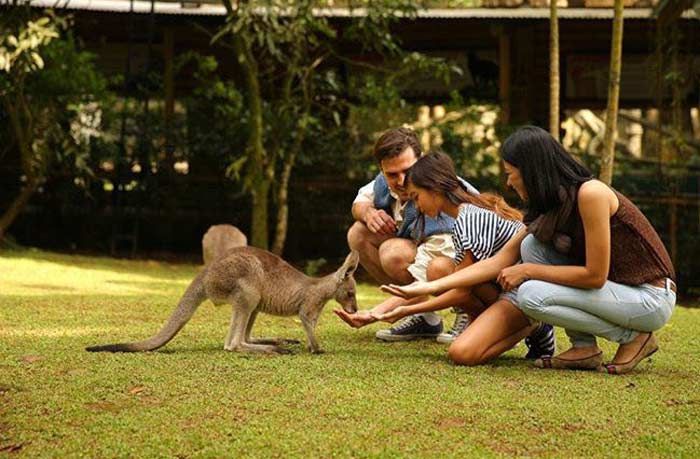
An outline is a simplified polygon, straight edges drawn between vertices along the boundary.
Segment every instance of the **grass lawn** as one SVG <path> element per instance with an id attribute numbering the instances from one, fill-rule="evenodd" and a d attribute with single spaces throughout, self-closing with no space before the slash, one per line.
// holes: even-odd
<path id="1" fill-rule="evenodd" d="M 522 358 L 526 350 L 522 344 L 491 364 L 474 368 L 455 367 L 447 362 L 445 346 L 432 342 L 380 344 L 373 337 L 380 324 L 352 331 L 332 314 L 330 302 L 319 323 L 318 336 L 327 353 L 312 356 L 299 344 L 295 355 L 273 356 L 239 355 L 222 350 L 230 311 L 205 302 L 182 332 L 161 351 L 139 354 L 87 353 L 83 349 L 88 345 L 144 338 L 159 330 L 198 266 L 61 255 L 37 251 L 0 252 L 0 456 L 85 457 L 242 457 L 553 456 L 698 457 L 700 453 L 700 309 L 677 308 L 670 323 L 658 333 L 661 351 L 630 375 L 616 377 L 594 373 L 537 370 Z M 298 319 L 260 316 L 255 329 L 259 334 L 305 339 Z M 359 286 L 359 304 L 368 308 L 384 296 L 375 287 Z M 609 357 L 614 351 L 612 344 L 602 343 Z M 560 349 L 565 343 L 564 333 L 558 330 Z"/>

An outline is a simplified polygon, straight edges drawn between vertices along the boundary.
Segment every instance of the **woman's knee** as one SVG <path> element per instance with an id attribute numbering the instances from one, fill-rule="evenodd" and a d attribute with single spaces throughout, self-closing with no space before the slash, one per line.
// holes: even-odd
<path id="1" fill-rule="evenodd" d="M 429 262 L 426 272 L 427 279 L 430 281 L 444 277 L 454 272 L 455 266 L 453 260 L 447 257 L 440 256 L 435 258 Z"/>
<path id="2" fill-rule="evenodd" d="M 518 287 L 517 298 L 517 307 L 527 315 L 536 314 L 546 307 L 545 301 L 546 297 L 544 293 L 547 287 L 547 283 L 545 282 L 534 280 L 524 282 Z"/>
<path id="3" fill-rule="evenodd" d="M 484 363 L 481 350 L 474 346 L 467 345 L 463 344 L 458 341 L 454 341 L 448 349 L 448 357 L 455 365 L 474 366 Z"/>

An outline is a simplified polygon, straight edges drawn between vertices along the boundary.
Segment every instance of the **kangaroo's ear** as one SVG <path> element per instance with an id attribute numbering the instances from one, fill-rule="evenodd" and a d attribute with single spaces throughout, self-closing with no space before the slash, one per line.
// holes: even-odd
<path id="1" fill-rule="evenodd" d="M 337 273 L 339 280 L 344 280 L 348 278 L 353 275 L 358 266 L 359 262 L 359 252 L 353 250 L 346 258 L 342 266 L 338 269 Z"/>

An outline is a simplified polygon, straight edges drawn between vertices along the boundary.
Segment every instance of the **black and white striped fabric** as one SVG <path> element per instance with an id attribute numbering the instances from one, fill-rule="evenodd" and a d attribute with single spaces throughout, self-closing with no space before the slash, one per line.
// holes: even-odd
<path id="1" fill-rule="evenodd" d="M 466 251 L 470 251 L 477 261 L 490 257 L 500 250 L 524 225 L 522 222 L 504 219 L 494 212 L 471 204 L 463 204 L 454 223 L 452 236 L 456 252 L 454 260 L 457 265 L 462 262 Z"/>

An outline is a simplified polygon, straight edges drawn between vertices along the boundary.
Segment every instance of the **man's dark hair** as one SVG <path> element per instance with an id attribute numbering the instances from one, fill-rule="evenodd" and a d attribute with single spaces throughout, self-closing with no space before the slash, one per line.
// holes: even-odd
<path id="1" fill-rule="evenodd" d="M 411 147 L 416 156 L 419 157 L 422 153 L 422 149 L 416 133 L 410 128 L 401 127 L 401 128 L 390 129 L 382 134 L 375 144 L 373 154 L 379 164 L 385 159 L 392 158 L 398 156 L 405 151 L 407 147 Z"/>
<path id="2" fill-rule="evenodd" d="M 505 140 L 501 148 L 501 156 L 504 161 L 519 169 L 528 195 L 527 203 L 528 211 L 525 221 L 529 221 L 533 218 L 556 208 L 562 204 L 562 196 L 561 189 L 569 189 L 589 180 L 593 177 L 591 172 L 584 166 L 578 162 L 566 151 L 562 145 L 543 129 L 535 126 L 527 126 L 519 129 Z"/>

